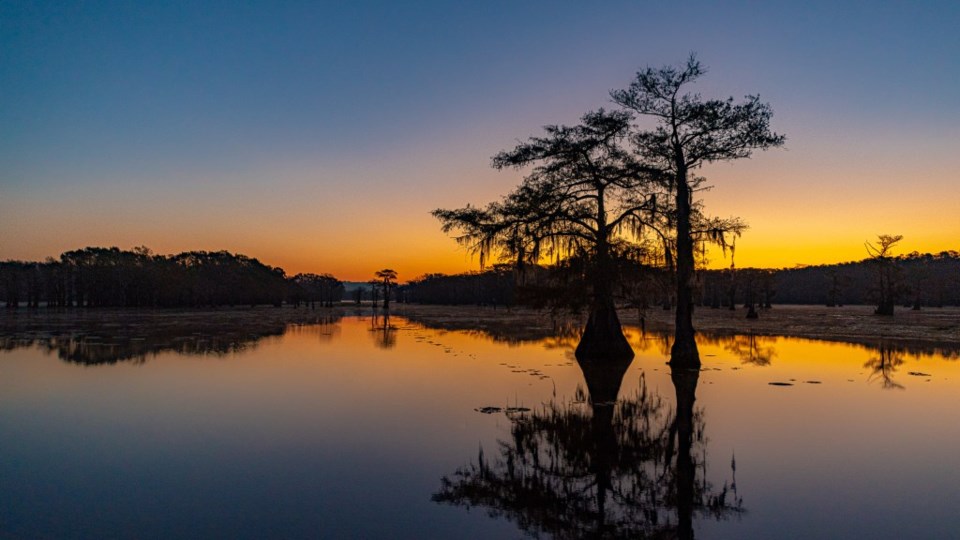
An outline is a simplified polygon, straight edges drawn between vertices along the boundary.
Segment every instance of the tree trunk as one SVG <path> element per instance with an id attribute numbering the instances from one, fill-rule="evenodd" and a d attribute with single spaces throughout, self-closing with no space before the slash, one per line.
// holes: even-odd
<path id="1" fill-rule="evenodd" d="M 593 296 L 591 311 L 583 334 L 575 352 L 577 359 L 602 358 L 623 358 L 632 359 L 634 355 L 633 351 L 623 333 L 613 298 L 613 290 L 611 284 L 615 278 L 609 254 L 608 232 L 604 202 L 604 191 L 602 187 L 598 187 L 596 260 L 589 271 Z"/>
<path id="2" fill-rule="evenodd" d="M 599 305 L 595 302 L 587 321 L 583 334 L 574 354 L 578 359 L 609 358 L 633 358 L 634 354 L 632 349 L 623 333 L 619 319 L 612 301 L 610 301 L 604 305 Z"/>
<path id="3" fill-rule="evenodd" d="M 894 306 L 895 304 L 893 300 L 888 298 L 883 298 L 875 310 L 875 314 L 879 315 L 888 316 L 894 316 Z"/>
<path id="4" fill-rule="evenodd" d="M 680 168 L 677 177 L 677 194 L 676 198 L 677 210 L 677 293 L 675 317 L 675 334 L 670 363 L 674 368 L 697 368 L 701 366 L 692 320 L 694 306 L 693 301 L 694 258 L 690 222 L 691 207 L 690 202 L 691 195 L 685 168 Z"/>
<path id="5" fill-rule="evenodd" d="M 575 353 L 577 358 L 633 358 L 634 354 L 632 349 L 623 333 L 621 324 L 616 311 L 611 284 L 613 277 L 605 240 L 605 231 L 601 229 L 601 240 L 597 246 L 597 257 L 592 273 L 593 300 L 590 313 L 582 336 Z"/>

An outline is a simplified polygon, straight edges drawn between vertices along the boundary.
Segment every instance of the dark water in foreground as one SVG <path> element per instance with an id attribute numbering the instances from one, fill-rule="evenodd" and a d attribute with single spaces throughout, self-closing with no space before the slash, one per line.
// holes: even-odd
<path id="1" fill-rule="evenodd" d="M 627 365 L 581 365 L 572 357 L 573 338 L 557 337 L 534 341 L 495 340 L 479 332 L 435 330 L 395 315 L 388 320 L 368 316 L 318 319 L 311 324 L 179 328 L 139 327 L 103 320 L 95 329 L 7 334 L 0 343 L 0 538 L 514 538 L 537 533 L 546 537 L 847 538 L 959 538 L 960 527 L 960 365 L 956 353 L 766 337 L 703 338 L 703 371 L 673 378 L 666 364 L 668 344 L 661 338 L 628 329 L 637 357 Z"/>

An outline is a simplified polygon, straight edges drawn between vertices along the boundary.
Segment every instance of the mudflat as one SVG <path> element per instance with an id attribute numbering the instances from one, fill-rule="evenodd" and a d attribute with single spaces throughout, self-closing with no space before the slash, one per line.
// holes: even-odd
<path id="1" fill-rule="evenodd" d="M 798 337 L 836 341 L 860 342 L 882 340 L 922 342 L 930 344 L 960 344 L 960 307 L 926 308 L 916 311 L 898 307 L 893 317 L 874 315 L 872 306 L 857 305 L 831 308 L 818 306 L 774 305 L 773 309 L 759 309 L 759 319 L 747 319 L 745 310 L 697 308 L 693 314 L 697 332 L 725 335 L 744 334 Z M 142 310 L 138 309 L 13 310 L 0 312 L 0 331 L 5 334 L 68 333 L 75 328 L 99 327 L 105 333 L 126 333 L 146 327 L 156 330 L 163 328 L 173 334 L 224 330 L 224 326 L 247 330 L 260 327 L 280 332 L 285 324 L 310 324 L 327 317 L 371 314 L 370 305 L 343 304 L 332 308 L 257 307 L 251 308 Z M 519 307 L 464 306 L 392 304 L 391 312 L 435 327 L 479 331 L 507 341 L 521 341 L 549 336 L 577 335 L 585 318 L 584 314 L 555 313 Z M 643 326 L 646 331 L 668 333 L 672 331 L 674 311 L 655 308 L 640 310 L 630 308 L 619 310 L 620 321 L 627 326 Z"/>

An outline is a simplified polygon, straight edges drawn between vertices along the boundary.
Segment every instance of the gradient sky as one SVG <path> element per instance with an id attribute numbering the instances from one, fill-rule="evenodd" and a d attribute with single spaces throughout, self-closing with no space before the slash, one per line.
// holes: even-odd
<path id="1" fill-rule="evenodd" d="M 679 63 L 694 51 L 710 70 L 696 89 L 709 98 L 757 93 L 774 107 L 774 130 L 788 135 L 787 148 L 700 170 L 715 187 L 706 197 L 709 213 L 742 216 L 752 227 L 738 243 L 737 265 L 784 267 L 864 258 L 863 242 L 883 233 L 905 235 L 899 252 L 960 250 L 960 2 L 941 2 L 516 2 L 34 2 L 0 1 L 0 259 L 39 259 L 84 246 L 148 246 L 159 253 L 225 249 L 250 255 L 289 271 L 331 272 L 342 279 L 366 280 L 379 268 L 393 267 L 404 281 L 426 272 L 455 272 L 476 269 L 478 264 L 440 231 L 430 209 L 487 203 L 514 188 L 522 174 L 491 170 L 489 157 L 553 123 L 574 123 L 584 111 L 609 105 L 608 90 L 625 87 L 639 68 Z"/>

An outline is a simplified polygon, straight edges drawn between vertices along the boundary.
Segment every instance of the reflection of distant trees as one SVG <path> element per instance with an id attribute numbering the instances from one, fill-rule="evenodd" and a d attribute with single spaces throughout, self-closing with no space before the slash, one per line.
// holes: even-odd
<path id="1" fill-rule="evenodd" d="M 771 361 L 776 357 L 776 351 L 774 345 L 777 338 L 766 336 L 760 336 L 750 333 L 751 334 L 730 336 L 724 340 L 724 349 L 738 357 L 741 362 L 762 366 L 770 365 Z"/>
<path id="2" fill-rule="evenodd" d="M 574 316 L 566 316 L 528 310 L 515 309 L 508 312 L 488 310 L 430 308 L 429 311 L 411 311 L 403 314 L 410 320 L 431 328 L 466 332 L 500 342 L 515 343 L 541 342 L 550 347 L 563 348 L 575 348 L 582 328 L 582 320 Z M 743 362 L 758 365 L 769 365 L 777 358 L 776 343 L 781 336 L 754 334 L 734 334 L 710 332 L 698 332 L 697 338 L 699 343 L 719 346 L 730 352 Z M 886 340 L 883 347 L 919 357 L 938 356 L 948 360 L 960 359 L 960 344 L 950 343 L 903 340 Z M 643 331 L 627 326 L 624 330 L 633 349 L 638 352 L 657 351 L 664 355 L 669 355 L 673 335 L 665 332 Z M 827 343 L 836 342 L 858 345 L 876 353 L 880 348 L 875 339 L 863 338 L 822 340 Z"/>
<path id="3" fill-rule="evenodd" d="M 375 310 L 371 317 L 371 326 L 370 331 L 375 343 L 379 348 L 388 349 L 393 348 L 396 344 L 396 338 L 397 328 L 390 323 L 390 312 L 385 310 L 382 315 Z"/>
<path id="4" fill-rule="evenodd" d="M 189 355 L 224 355 L 254 348 L 262 339 L 283 335 L 292 324 L 296 327 L 315 326 L 322 332 L 332 333 L 331 327 L 339 323 L 342 315 L 332 312 L 319 317 L 291 310 L 280 316 L 273 310 L 243 311 L 149 312 L 134 314 L 126 312 L 122 317 L 116 314 L 96 312 L 96 316 L 80 316 L 20 317 L 4 319 L 0 339 L 0 350 L 11 350 L 23 347 L 39 347 L 66 362 L 89 365 L 112 364 L 119 362 L 144 363 L 150 356 L 167 352 Z"/>
<path id="5" fill-rule="evenodd" d="M 571 342 L 575 346 L 582 330 L 582 319 L 570 316 L 553 316 L 534 311 L 518 310 L 492 312 L 483 316 L 478 316 L 477 312 L 465 311 L 454 308 L 448 310 L 442 309 L 426 312 L 411 311 L 402 313 L 404 317 L 427 328 L 451 331 L 459 331 L 500 342 L 512 343 L 549 342 L 546 344 L 558 347 L 565 346 Z"/>
<path id="6" fill-rule="evenodd" d="M 590 396 L 589 405 L 549 403 L 536 413 L 511 415 L 510 439 L 500 442 L 497 454 L 491 457 L 481 450 L 475 462 L 442 479 L 440 490 L 432 497 L 435 502 L 467 507 L 485 507 L 492 516 L 507 518 L 531 535 L 547 534 L 556 538 L 693 538 L 692 519 L 695 513 L 721 518 L 743 511 L 734 484 L 717 490 L 702 477 L 706 467 L 703 415 L 693 409 L 698 371 L 675 373 L 673 378 L 678 400 L 673 411 L 659 394 L 650 392 L 641 378 L 640 388 L 631 396 L 617 400 L 621 380 L 631 361 L 580 361 Z"/>
<path id="7" fill-rule="evenodd" d="M 279 305 L 284 301 L 320 301 L 328 304 L 339 301 L 343 293 L 338 280 L 327 275 L 302 274 L 289 280 L 282 269 L 267 265 L 254 258 L 222 251 L 213 252 L 193 251 L 168 256 L 155 254 L 143 246 L 127 251 L 116 248 L 89 247 L 63 253 L 58 260 L 50 259 L 42 263 L 9 261 L 0 263 L 0 299 L 9 307 L 17 307 L 24 303 L 29 307 L 37 307 L 43 304 L 54 307 L 199 307 L 245 305 Z"/>

